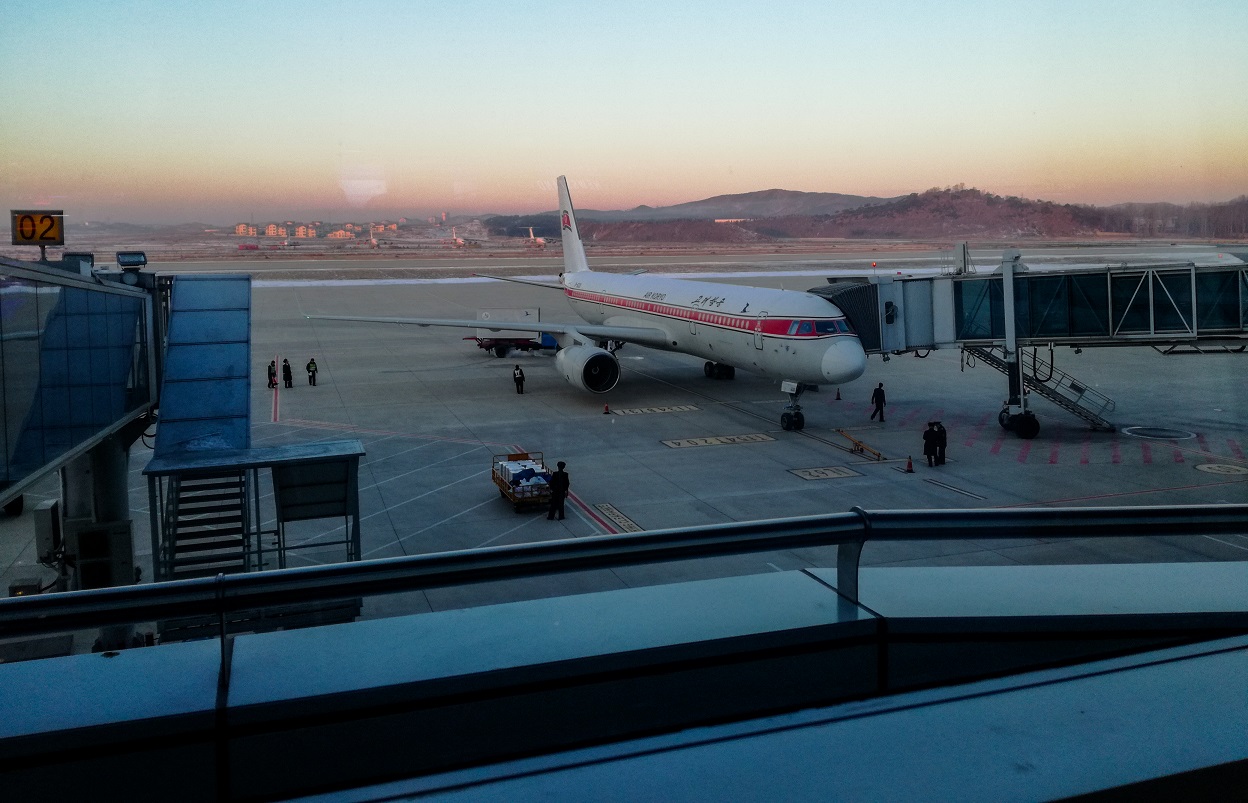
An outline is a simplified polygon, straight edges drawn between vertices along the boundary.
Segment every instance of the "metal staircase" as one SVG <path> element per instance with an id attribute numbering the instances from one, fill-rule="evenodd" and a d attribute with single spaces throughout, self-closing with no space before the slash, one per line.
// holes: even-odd
<path id="1" fill-rule="evenodd" d="M 1103 417 L 1115 409 L 1115 402 L 1106 396 L 1082 384 L 1066 373 L 1057 369 L 1041 358 L 1035 356 L 1024 361 L 1023 383 L 1026 388 L 1087 422 L 1096 430 L 1114 431 L 1115 426 Z M 998 347 L 964 346 L 964 351 L 1008 376 L 1009 368 L 1002 349 L 998 354 Z M 1038 376 L 1039 371 L 1047 375 L 1042 379 Z M 1026 370 L 1029 363 L 1030 371 Z"/>
<path id="2" fill-rule="evenodd" d="M 233 471 L 224 473 L 180 476 L 172 485 L 166 510 L 166 552 L 163 557 L 163 579 L 181 579 L 243 572 L 249 569 L 249 535 L 245 472 Z"/>

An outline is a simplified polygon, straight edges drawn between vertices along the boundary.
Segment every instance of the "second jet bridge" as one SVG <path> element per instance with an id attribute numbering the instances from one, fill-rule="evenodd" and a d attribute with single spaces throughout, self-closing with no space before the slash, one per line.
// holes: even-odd
<path id="1" fill-rule="evenodd" d="M 1099 428 L 1113 428 L 1103 416 L 1114 408 L 1111 400 L 1087 390 L 1086 385 L 1032 357 L 1030 374 L 1019 364 L 1018 351 L 1027 347 L 1064 345 L 1074 347 L 1141 345 L 1243 351 L 1248 342 L 1248 265 L 1201 267 L 1191 264 L 1030 269 L 1009 251 L 1001 269 L 992 273 L 899 278 L 880 276 L 835 281 L 809 291 L 840 306 L 858 333 L 866 353 L 897 354 L 958 346 L 1011 376 L 1011 401 L 1026 414 L 1026 391 L 1035 392 Z M 1017 432 L 1032 438 L 1039 428 L 1031 417 Z M 1014 276 L 1008 296 L 1003 274 Z"/>

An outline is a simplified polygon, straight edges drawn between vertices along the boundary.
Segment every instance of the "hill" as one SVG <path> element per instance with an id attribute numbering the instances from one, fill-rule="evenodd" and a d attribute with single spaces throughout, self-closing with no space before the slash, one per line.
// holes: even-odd
<path id="1" fill-rule="evenodd" d="M 714 218 L 731 219 L 731 223 L 712 224 L 710 215 L 678 221 L 644 221 L 614 222 L 594 219 L 581 225 L 588 240 L 603 242 L 691 242 L 730 243 L 809 238 L 864 239 L 978 239 L 1011 240 L 1034 238 L 1063 238 L 1115 234 L 1143 237 L 1242 238 L 1248 235 L 1248 196 L 1220 204 L 1124 204 L 1112 207 L 1066 204 L 997 195 L 960 185 L 942 189 L 936 188 L 890 200 L 825 193 L 799 193 L 777 190 L 716 198 L 650 211 L 656 213 L 714 211 Z M 836 203 L 837 198 L 857 205 L 831 213 L 811 213 L 792 210 L 819 208 L 821 204 Z M 747 214 L 747 209 L 762 212 L 777 210 L 774 214 Z"/>

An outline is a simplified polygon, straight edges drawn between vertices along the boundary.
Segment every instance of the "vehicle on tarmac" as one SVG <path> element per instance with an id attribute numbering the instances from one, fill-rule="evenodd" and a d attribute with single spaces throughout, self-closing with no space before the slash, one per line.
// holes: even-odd
<path id="1" fill-rule="evenodd" d="M 574 387 L 594 393 L 607 393 L 618 383 L 621 373 L 616 351 L 626 343 L 705 358 L 704 373 L 707 378 L 732 379 L 737 368 L 779 380 L 790 401 L 779 418 L 783 430 L 801 430 L 805 423 L 799 401 L 803 392 L 823 384 L 843 385 L 861 376 L 866 367 L 866 353 L 841 308 L 812 293 L 661 277 L 649 274 L 621 275 L 595 272 L 589 269 L 565 177 L 558 179 L 564 270 L 558 285 L 513 278 L 504 280 L 562 290 L 572 308 L 586 323 L 567 324 L 506 322 L 506 329 L 550 334 L 560 347 L 555 358 L 557 371 Z M 328 320 L 481 328 L 481 321 L 372 317 L 308 316 Z"/>
<path id="2" fill-rule="evenodd" d="M 512 351 L 528 351 L 550 349 L 557 349 L 558 345 L 554 337 L 548 333 L 540 333 L 538 338 L 520 338 L 468 336 L 462 339 L 475 341 L 478 347 L 484 350 L 492 351 L 497 358 L 504 358 Z"/>

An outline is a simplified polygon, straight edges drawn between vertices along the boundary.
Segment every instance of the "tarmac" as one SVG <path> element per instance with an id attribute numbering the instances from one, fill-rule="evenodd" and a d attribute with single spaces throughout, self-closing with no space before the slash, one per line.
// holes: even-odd
<path id="1" fill-rule="evenodd" d="M 1115 432 L 1092 432 L 1083 422 L 1037 398 L 1034 403 L 1042 431 L 1033 441 L 1020 440 L 997 424 L 1007 379 L 990 367 L 969 363 L 957 349 L 869 360 L 867 372 L 852 384 L 805 395 L 806 429 L 785 433 L 778 422 L 785 399 L 775 382 L 740 371 L 732 381 L 705 378 L 698 358 L 626 345 L 619 353 L 623 376 L 616 390 L 599 396 L 574 389 L 555 374 L 552 352 L 517 353 L 499 360 L 456 329 L 321 321 L 307 315 L 475 318 L 478 308 L 540 308 L 543 321 L 578 321 L 557 290 L 465 278 L 427 281 L 326 283 L 267 281 L 258 273 L 252 296 L 252 437 L 255 447 L 358 438 L 367 450 L 359 471 L 363 559 L 371 559 L 647 530 L 871 509 L 918 509 L 1248 503 L 1248 372 L 1243 354 L 1163 355 L 1148 347 L 1056 351 L 1057 367 L 1116 401 Z M 861 558 L 863 566 L 1061 564 L 1248 560 L 1248 536 L 868 543 Z M 370 603 L 367 614 L 447 609 L 496 601 L 836 563 L 830 548 L 656 565 L 405 594 Z M 542 512 L 516 513 L 491 482 L 492 456 L 519 451 L 541 452 L 549 465 L 566 460 L 572 484 L 565 521 L 548 521 Z M 0 578 L 55 578 L 35 560 L 31 515 L 0 519 Z M 147 486 L 141 471 L 150 456 L 149 438 L 131 449 L 130 481 L 136 562 L 151 579 Z M 292 554 L 291 566 L 342 561 L 341 547 L 311 547 L 342 536 L 341 522 L 304 522 L 288 527 L 288 542 L 309 545 Z M 948 464 L 930 469 L 922 456 L 922 431 L 929 420 L 941 420 L 949 433 Z M 802 289 L 824 283 L 818 270 L 803 275 L 735 277 L 723 281 Z M 297 369 L 294 388 L 267 389 L 264 366 L 287 357 Z M 869 421 L 871 389 L 883 381 L 889 400 L 884 423 Z M 57 492 L 54 476 L 27 493 L 27 509 Z M 301 367 L 314 356 L 320 369 L 317 387 L 308 386 Z M 527 376 L 524 395 L 516 394 L 510 372 L 519 363 Z M 853 438 L 881 455 L 855 451 Z"/>

